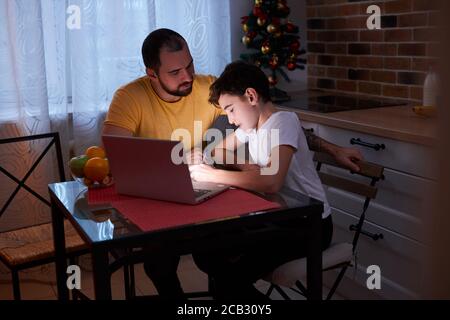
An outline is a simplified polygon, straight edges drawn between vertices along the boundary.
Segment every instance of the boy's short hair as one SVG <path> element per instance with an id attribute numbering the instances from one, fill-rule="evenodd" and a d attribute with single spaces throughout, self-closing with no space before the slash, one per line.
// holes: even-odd
<path id="1" fill-rule="evenodd" d="M 265 102 L 270 101 L 269 82 L 266 75 L 260 68 L 255 65 L 250 64 L 243 61 L 236 61 L 227 65 L 225 69 L 222 73 L 210 87 L 209 102 L 217 107 L 219 106 L 218 100 L 222 94 L 227 94 L 239 96 L 243 96 L 247 88 L 253 88 L 263 100 Z"/>

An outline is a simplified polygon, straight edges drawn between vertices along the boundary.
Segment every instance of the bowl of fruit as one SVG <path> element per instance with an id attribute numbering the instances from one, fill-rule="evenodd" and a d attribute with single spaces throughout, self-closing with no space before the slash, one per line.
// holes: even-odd
<path id="1" fill-rule="evenodd" d="M 110 172 L 108 159 L 106 158 L 106 154 L 103 148 L 98 146 L 92 146 L 87 148 L 84 154 L 72 158 L 69 162 L 69 166 L 73 179 L 90 188 L 102 188 L 111 186 L 114 182 Z"/>

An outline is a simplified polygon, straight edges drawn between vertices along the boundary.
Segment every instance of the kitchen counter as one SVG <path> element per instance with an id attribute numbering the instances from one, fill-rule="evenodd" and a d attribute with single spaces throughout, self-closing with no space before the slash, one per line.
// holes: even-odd
<path id="1" fill-rule="evenodd" d="M 287 110 L 296 112 L 301 120 L 330 126 L 345 129 L 356 131 L 407 142 L 429 146 L 433 146 L 436 143 L 437 131 L 436 119 L 423 117 L 415 114 L 412 110 L 412 105 L 398 106 L 346 111 L 327 113 L 321 113 L 286 107 L 279 107 L 280 110 Z M 325 94 L 324 92 L 310 91 L 303 91 L 301 92 L 291 93 L 293 99 L 306 94 L 310 95 L 318 95 Z"/>

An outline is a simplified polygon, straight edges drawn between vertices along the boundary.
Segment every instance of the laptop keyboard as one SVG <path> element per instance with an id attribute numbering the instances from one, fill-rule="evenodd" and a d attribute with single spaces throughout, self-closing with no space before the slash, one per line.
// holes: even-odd
<path id="1" fill-rule="evenodd" d="M 194 189 L 195 198 L 196 197 L 200 197 L 204 195 L 205 194 L 210 192 L 210 190 L 196 189 Z"/>

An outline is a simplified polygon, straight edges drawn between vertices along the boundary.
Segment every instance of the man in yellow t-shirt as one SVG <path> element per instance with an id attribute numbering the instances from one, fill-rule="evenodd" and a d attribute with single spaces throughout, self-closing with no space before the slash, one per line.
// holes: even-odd
<path id="1" fill-rule="evenodd" d="M 160 29 L 151 33 L 144 43 L 142 50 L 147 71 L 147 76 L 142 77 L 118 89 L 115 94 L 110 106 L 104 125 L 103 134 L 117 134 L 170 140 L 182 140 L 187 150 L 197 147 L 201 147 L 203 135 L 212 125 L 222 112 L 208 103 L 209 87 L 215 80 L 214 76 L 194 75 L 194 69 L 193 60 L 186 42 L 179 34 L 167 29 Z M 190 133 L 182 137 L 178 136 L 183 133 L 183 128 L 185 134 Z M 198 127 L 194 131 L 194 124 Z M 162 48 L 156 51 L 155 48 Z"/>
<path id="2" fill-rule="evenodd" d="M 185 92 L 191 92 L 175 101 L 168 101 L 161 98 L 152 86 L 150 77 L 146 76 L 138 79 L 117 90 L 109 110 L 105 123 L 105 128 L 114 126 L 124 130 L 128 130 L 134 136 L 162 139 L 178 139 L 176 132 L 184 133 L 181 128 L 192 134 L 186 137 L 189 141 L 184 141 L 186 149 L 190 150 L 193 146 L 201 147 L 203 134 L 215 121 L 222 112 L 217 108 L 212 108 L 208 101 L 209 88 L 215 78 L 211 76 L 185 74 L 185 77 L 189 79 Z M 196 120 L 198 129 L 194 130 Z"/>
<path id="3" fill-rule="evenodd" d="M 201 162 L 203 158 L 201 150 L 193 147 L 202 147 L 202 139 L 206 130 L 210 128 L 223 111 L 208 104 L 209 88 L 215 79 L 211 76 L 195 75 L 192 57 L 185 39 L 177 33 L 168 29 L 158 29 L 149 34 L 143 43 L 142 52 L 144 63 L 146 67 L 146 75 L 118 89 L 114 96 L 104 123 L 102 135 L 136 136 L 161 139 L 182 140 L 188 153 L 188 159 L 194 162 Z M 144 263 L 144 269 L 146 273 L 152 280 L 161 297 L 173 299 L 183 299 L 183 292 L 176 273 L 180 257 L 161 248 L 159 255 L 150 255 Z M 305 132 L 311 150 L 328 152 L 339 162 L 355 171 L 360 170 L 352 161 L 363 158 L 357 149 L 343 148 L 327 142 L 306 131 Z M 154 247 L 159 244 L 150 244 Z"/>

